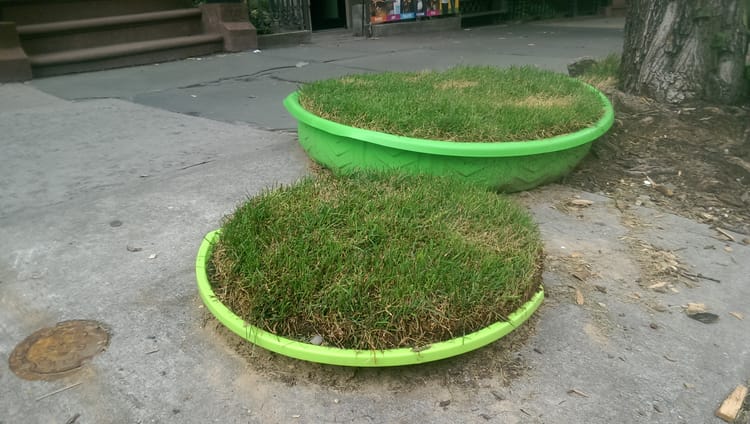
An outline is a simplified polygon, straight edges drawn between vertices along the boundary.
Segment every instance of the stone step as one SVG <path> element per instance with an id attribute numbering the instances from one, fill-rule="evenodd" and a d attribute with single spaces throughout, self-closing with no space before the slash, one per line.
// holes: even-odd
<path id="1" fill-rule="evenodd" d="M 628 1 L 626 0 L 612 0 L 611 4 L 604 8 L 603 12 L 604 16 L 609 17 L 622 17 L 626 16 L 627 9 L 627 5 Z"/>
<path id="2" fill-rule="evenodd" d="M 606 7 L 604 10 L 604 16 L 609 17 L 625 17 L 627 14 L 627 9 L 624 7 L 613 7 L 609 6 L 611 7 Z"/>
<path id="3" fill-rule="evenodd" d="M 200 56 L 222 51 L 223 47 L 223 37 L 219 34 L 201 34 L 195 35 L 117 44 L 105 46 L 32 55 L 29 56 L 34 77 L 39 77 L 112 68 L 174 60 L 194 56 Z"/>
<path id="4" fill-rule="evenodd" d="M 169 10 L 189 8 L 193 6 L 192 0 L 0 0 L 0 15 L 3 21 L 10 21 L 15 22 L 17 26 L 42 23 L 89 19 L 103 17 L 144 13 Z"/>
<path id="5" fill-rule="evenodd" d="M 33 55 L 72 50 L 78 50 L 108 45 L 130 43 L 167 38 L 171 38 L 201 34 L 203 30 L 200 8 L 189 8 L 133 14 L 22 25 L 17 28 L 24 49 L 29 55 Z"/>

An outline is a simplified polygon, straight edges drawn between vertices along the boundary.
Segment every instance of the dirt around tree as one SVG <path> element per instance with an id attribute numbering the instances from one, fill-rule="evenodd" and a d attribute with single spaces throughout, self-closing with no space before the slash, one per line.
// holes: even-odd
<path id="1" fill-rule="evenodd" d="M 652 206 L 717 227 L 742 234 L 746 244 L 750 242 L 750 106 L 718 106 L 699 103 L 677 106 L 662 104 L 646 98 L 628 95 L 613 89 L 605 89 L 616 111 L 616 120 L 611 130 L 594 144 L 591 152 L 573 173 L 564 180 L 565 185 L 591 192 L 602 192 L 616 200 L 619 209 L 634 205 Z"/>

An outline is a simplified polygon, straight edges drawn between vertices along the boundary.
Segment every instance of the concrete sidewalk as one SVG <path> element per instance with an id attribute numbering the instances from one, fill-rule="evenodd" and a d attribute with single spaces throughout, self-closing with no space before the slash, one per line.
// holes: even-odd
<path id="1" fill-rule="evenodd" d="M 223 333 L 203 310 L 195 288 L 194 257 L 203 234 L 217 227 L 239 202 L 275 184 L 292 182 L 308 173 L 308 160 L 294 139 L 294 125 L 279 102 L 301 82 L 354 72 L 443 68 L 463 63 L 496 65 L 533 64 L 561 71 L 570 59 L 583 55 L 603 56 L 620 48 L 622 29 L 544 25 L 492 26 L 454 33 L 366 40 L 335 32 L 316 34 L 310 45 L 36 80 L 26 84 L 0 85 L 0 239 L 4 246 L 0 261 L 0 423 L 65 423 L 78 415 L 75 423 L 333 423 L 489 422 L 510 423 L 719 423 L 712 413 L 730 390 L 750 377 L 747 337 L 750 319 L 734 319 L 728 312 L 750 313 L 747 305 L 750 247 L 732 243 L 730 252 L 707 226 L 639 205 L 622 213 L 608 197 L 554 185 L 514 196 L 535 215 L 545 240 L 547 299 L 535 318 L 516 334 L 471 354 L 425 366 L 383 370 L 349 370 L 294 361 L 253 348 Z M 8 369 L 8 358 L 15 345 L 36 330 L 69 319 L 94 319 L 112 327 L 110 348 L 71 376 L 49 382 L 21 380 Z M 695 287 L 677 286 L 679 293 L 661 293 L 642 287 L 650 275 L 648 258 L 672 252 L 687 269 L 722 282 L 702 281 Z M 679 304 L 703 302 L 722 318 L 709 326 L 686 317 Z M 595 202 L 588 208 L 573 212 L 561 206 L 575 195 Z M 583 305 L 576 304 L 576 289 L 585 297 Z"/>
<path id="2" fill-rule="evenodd" d="M 485 27 L 446 33 L 423 34 L 375 39 L 356 38 L 342 31 L 316 33 L 312 44 L 261 51 L 222 55 L 147 66 L 34 80 L 31 85 L 43 91 L 65 99 L 78 101 L 101 98 L 116 98 L 181 113 L 233 123 L 240 122 L 267 129 L 293 129 L 295 124 L 282 107 L 282 99 L 304 82 L 350 74 L 391 70 L 412 71 L 427 69 L 442 69 L 463 64 L 500 66 L 533 65 L 566 73 L 566 65 L 573 59 L 584 55 L 601 56 L 620 51 L 622 42 L 622 28 L 591 28 L 592 22 L 610 22 L 610 20 L 582 20 L 582 27 L 555 27 L 555 23 Z"/>

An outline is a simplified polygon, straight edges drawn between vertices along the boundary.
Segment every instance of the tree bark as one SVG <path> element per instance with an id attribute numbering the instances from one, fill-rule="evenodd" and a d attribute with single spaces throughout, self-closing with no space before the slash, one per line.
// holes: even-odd
<path id="1" fill-rule="evenodd" d="M 630 0 L 627 13 L 620 80 L 623 91 L 646 96 L 662 101 L 677 103 L 698 99 L 727 104 L 737 103 L 746 95 L 745 64 L 748 42 L 748 31 L 745 23 L 747 0 Z"/>

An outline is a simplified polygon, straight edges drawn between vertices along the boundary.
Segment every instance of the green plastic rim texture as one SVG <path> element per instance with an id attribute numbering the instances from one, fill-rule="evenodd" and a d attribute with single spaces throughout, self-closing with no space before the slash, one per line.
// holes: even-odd
<path id="1" fill-rule="evenodd" d="M 196 274 L 199 294 L 208 310 L 225 326 L 237 335 L 258 346 L 285 356 L 307 361 L 333 365 L 359 367 L 385 367 L 410 365 L 429 362 L 456 356 L 477 349 L 495 341 L 508 334 L 528 319 L 537 309 L 544 299 L 544 293 L 542 288 L 527 302 L 508 317 L 508 321 L 495 323 L 485 328 L 465 336 L 434 344 L 417 352 L 408 348 L 401 348 L 377 351 L 344 349 L 313 345 L 292 340 L 275 335 L 247 323 L 229 309 L 217 299 L 211 287 L 206 270 L 213 246 L 219 237 L 219 230 L 208 233 L 203 239 L 196 258 Z"/>
<path id="2" fill-rule="evenodd" d="M 298 122 L 298 136 L 300 144 L 312 159 L 337 173 L 349 173 L 358 170 L 396 170 L 412 174 L 455 175 L 495 190 L 511 192 L 529 189 L 558 179 L 572 171 L 588 152 L 592 142 L 608 131 L 614 121 L 614 109 L 605 95 L 593 87 L 580 82 L 598 95 L 603 107 L 603 115 L 595 124 L 576 132 L 538 140 L 484 143 L 438 141 L 406 137 L 351 127 L 319 117 L 304 109 L 299 102 L 299 93 L 295 92 L 286 97 L 283 104 L 287 110 Z"/>

